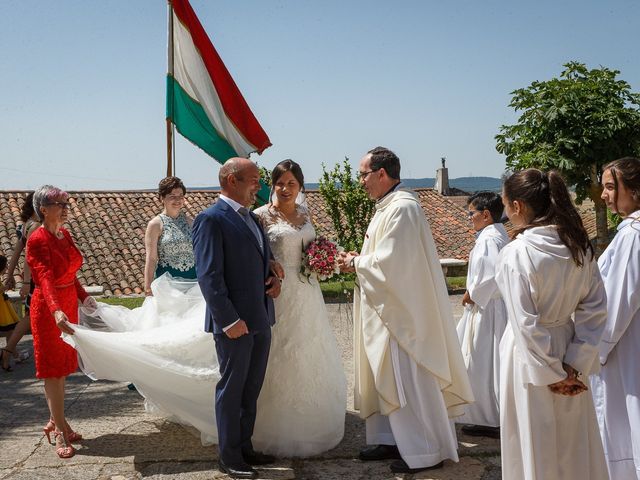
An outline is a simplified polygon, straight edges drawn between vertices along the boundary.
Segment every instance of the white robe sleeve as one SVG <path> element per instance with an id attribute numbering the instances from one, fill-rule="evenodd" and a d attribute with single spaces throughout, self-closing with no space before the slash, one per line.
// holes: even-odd
<path id="1" fill-rule="evenodd" d="M 354 265 L 361 287 L 377 311 L 381 312 L 391 304 L 389 296 L 395 300 L 400 299 L 404 295 L 396 295 L 395 288 L 406 292 L 406 290 L 417 287 L 413 269 L 407 266 L 415 266 L 415 256 L 421 239 L 417 222 L 411 218 L 412 211 L 408 209 L 397 209 L 389 217 L 381 228 L 385 232 L 377 240 L 374 251 L 356 256 L 354 260 Z"/>
<path id="2" fill-rule="evenodd" d="M 495 279 L 495 272 L 496 260 L 499 254 L 499 247 L 493 239 L 489 238 L 475 247 L 470 268 L 470 281 L 467 287 L 470 296 L 474 303 L 484 309 L 491 299 L 495 297 L 498 292 L 498 288 Z"/>
<path id="3" fill-rule="evenodd" d="M 598 353 L 598 347 L 605 324 L 607 303 L 606 294 L 599 270 L 593 261 L 591 265 L 586 265 L 583 269 L 591 268 L 591 279 L 588 292 L 578 305 L 574 314 L 574 320 L 575 330 L 574 335 L 565 355 L 564 362 L 586 375 L 599 372 Z"/>
<path id="4" fill-rule="evenodd" d="M 599 347 L 600 363 L 604 365 L 609 355 L 625 332 L 634 316 L 640 308 L 640 236 L 633 234 L 627 234 L 621 236 L 617 243 L 609 248 L 615 247 L 613 259 L 604 281 L 607 297 L 607 305 L 608 317 Z"/>
<path id="5" fill-rule="evenodd" d="M 524 383 L 530 383 L 539 386 L 543 386 L 558 382 L 566 378 L 566 373 L 562 366 L 562 359 L 555 357 L 551 354 L 551 335 L 547 328 L 540 324 L 538 311 L 532 297 L 532 287 L 530 279 L 526 274 L 514 270 L 507 262 L 502 262 L 501 267 L 501 285 L 503 286 L 502 293 L 512 325 L 520 360 L 523 368 L 522 375 Z"/>

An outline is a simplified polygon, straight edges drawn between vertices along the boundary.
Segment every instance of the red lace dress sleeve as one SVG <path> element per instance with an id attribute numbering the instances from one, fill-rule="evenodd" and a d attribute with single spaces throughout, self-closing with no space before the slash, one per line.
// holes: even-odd
<path id="1" fill-rule="evenodd" d="M 37 378 L 57 377 L 69 375 L 77 369 L 77 355 L 74 349 L 60 338 L 61 332 L 57 326 L 52 313 L 59 309 L 65 313 L 71 323 L 78 323 L 78 298 L 83 300 L 87 295 L 77 279 L 76 274 L 82 264 L 82 256 L 67 231 L 63 229 L 61 239 L 41 226 L 30 236 L 27 245 L 27 261 L 32 271 L 32 277 L 36 285 L 31 302 L 31 321 L 34 345 L 34 353 Z"/>

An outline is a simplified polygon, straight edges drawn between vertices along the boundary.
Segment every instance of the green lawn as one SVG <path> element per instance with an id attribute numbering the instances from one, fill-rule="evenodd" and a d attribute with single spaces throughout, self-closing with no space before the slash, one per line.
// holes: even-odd
<path id="1" fill-rule="evenodd" d="M 141 306 L 144 300 L 144 297 L 108 297 L 106 298 L 102 298 L 98 299 L 98 301 L 112 305 L 119 305 L 124 306 L 131 309 Z"/>
<path id="2" fill-rule="evenodd" d="M 320 284 L 325 301 L 330 303 L 347 302 L 351 302 L 353 299 L 354 280 L 346 280 L 344 281 L 327 281 Z M 109 297 L 97 299 L 100 301 L 108 304 L 117 305 L 121 305 L 131 309 L 141 306 L 145 297 Z M 466 277 L 447 277 L 447 286 L 450 291 L 464 290 L 466 282 Z"/>
<path id="3" fill-rule="evenodd" d="M 331 302 L 352 301 L 352 293 L 354 286 L 354 281 L 348 281 L 342 282 L 336 281 L 334 282 L 330 281 L 321 283 L 321 288 L 326 302 Z M 144 300 L 144 297 L 109 297 L 97 299 L 100 301 L 108 304 L 124 306 L 131 309 L 141 306 Z"/>
<path id="4" fill-rule="evenodd" d="M 341 302 L 349 302 L 353 300 L 353 291 L 355 282 L 352 280 L 347 280 L 343 281 L 327 281 L 320 284 L 323 295 L 326 302 L 336 303 Z"/>
<path id="5" fill-rule="evenodd" d="M 447 286 L 450 291 L 453 290 L 462 290 L 466 289 L 466 276 L 460 276 L 458 277 L 446 277 L 447 285 Z"/>

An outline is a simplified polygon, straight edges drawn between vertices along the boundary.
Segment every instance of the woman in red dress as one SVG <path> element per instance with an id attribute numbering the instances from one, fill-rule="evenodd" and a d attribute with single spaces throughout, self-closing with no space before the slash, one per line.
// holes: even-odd
<path id="1" fill-rule="evenodd" d="M 82 255 L 75 245 L 68 231 L 61 227 L 67 219 L 69 206 L 67 193 L 55 187 L 47 185 L 37 190 L 34 195 L 34 207 L 43 224 L 28 238 L 26 259 L 31 269 L 35 287 L 31 303 L 31 321 L 37 378 L 44 379 L 45 393 L 51 418 L 43 430 L 49 442 L 52 431 L 56 445 L 56 453 L 62 458 L 70 458 L 76 453 L 71 443 L 82 439 L 81 435 L 73 431 L 65 420 L 64 403 L 66 377 L 78 370 L 77 352 L 61 339 L 61 333 L 74 334 L 70 325 L 78 322 L 78 299 L 89 309 L 95 308 L 95 300 L 88 295 L 77 279 L 76 274 L 83 262 Z"/>

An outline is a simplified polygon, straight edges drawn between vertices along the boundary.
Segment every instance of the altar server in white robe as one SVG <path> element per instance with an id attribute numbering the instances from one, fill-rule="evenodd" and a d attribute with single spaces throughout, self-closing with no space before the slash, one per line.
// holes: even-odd
<path id="1" fill-rule="evenodd" d="M 445 459 L 458 461 L 456 433 L 450 417 L 462 415 L 464 406 L 473 398 L 455 329 L 444 278 L 428 223 L 416 195 L 400 187 L 400 163 L 398 157 L 387 148 L 377 147 L 364 156 L 359 165 L 359 180 L 371 198 L 376 200 L 376 211 L 367 231 L 361 253 L 350 252 L 341 258 L 344 271 L 355 271 L 357 278 L 354 301 L 355 381 L 355 403 L 362 418 L 366 418 L 366 443 L 374 446 L 360 452 L 360 460 L 397 459 L 390 465 L 394 473 L 412 473 L 442 466 Z"/>
<path id="2" fill-rule="evenodd" d="M 502 194 L 506 213 L 516 229 L 517 237 L 501 250 L 496 271 L 496 280 L 503 296 L 508 313 L 508 325 L 501 343 L 500 400 L 502 479 L 509 480 L 606 480 L 608 476 L 592 398 L 583 382 L 589 374 L 599 371 L 598 346 L 606 320 L 606 294 L 587 234 L 561 177 L 557 172 L 544 173 L 534 168 L 515 173 L 505 181 Z"/>
<path id="3" fill-rule="evenodd" d="M 640 479 L 640 371 L 639 367 L 640 353 L 640 159 L 627 157 L 610 163 L 603 168 L 603 190 L 602 197 L 610 210 L 624 218 L 618 227 L 615 237 L 598 261 L 599 267 L 603 277 L 608 301 L 608 314 L 607 321 L 599 348 L 601 368 L 600 374 L 591 377 L 592 391 L 611 480 L 631 480 Z"/>
<path id="4" fill-rule="evenodd" d="M 467 424 L 462 427 L 462 432 L 469 435 L 499 438 L 499 364 L 499 345 L 506 326 L 507 318 L 505 306 L 495 281 L 495 265 L 499 252 L 510 241 L 506 231 L 501 222 L 503 207 L 501 196 L 495 192 L 485 191 L 473 195 L 467 200 L 468 215 L 477 234 L 476 242 L 469 256 L 467 280 L 467 289 L 461 301 L 465 308 L 457 327 L 457 331 L 465 363 L 476 402 L 468 406 L 464 415 L 456 419 L 456 423 Z"/>

